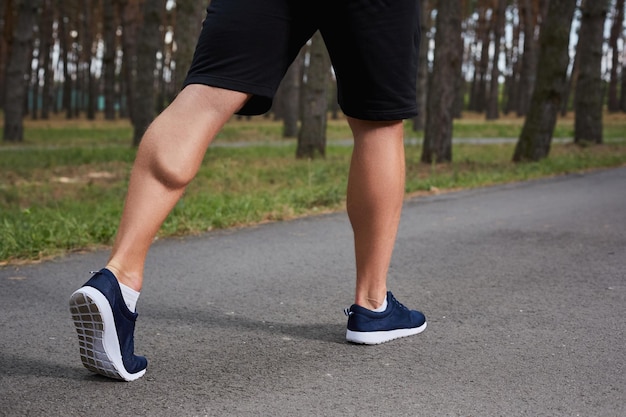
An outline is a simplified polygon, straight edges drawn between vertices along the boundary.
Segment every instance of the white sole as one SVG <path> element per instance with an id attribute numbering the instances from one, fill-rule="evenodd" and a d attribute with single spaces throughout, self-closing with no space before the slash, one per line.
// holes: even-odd
<path id="1" fill-rule="evenodd" d="M 145 369 L 133 374 L 127 372 L 123 363 L 112 311 L 109 303 L 105 296 L 97 289 L 86 286 L 74 292 L 70 298 L 70 309 L 78 336 L 80 349 L 80 354 L 83 365 L 91 371 L 111 378 L 132 381 L 137 379 L 144 375 Z"/>
<path id="2" fill-rule="evenodd" d="M 347 330 L 346 335 L 346 340 L 352 343 L 372 345 L 380 344 L 389 341 L 400 338 L 418 334 L 424 331 L 428 325 L 426 321 L 422 326 L 415 328 L 373 332 L 362 332 Z"/>

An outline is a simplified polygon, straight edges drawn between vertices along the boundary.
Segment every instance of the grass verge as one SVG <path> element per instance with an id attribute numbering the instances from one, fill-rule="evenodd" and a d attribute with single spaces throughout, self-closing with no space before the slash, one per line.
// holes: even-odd
<path id="1" fill-rule="evenodd" d="M 69 252 L 107 246 L 112 243 L 121 211 L 135 150 L 118 137 L 123 126 L 112 126 L 112 132 L 101 126 L 61 126 L 49 129 L 60 131 L 48 136 L 32 133 L 24 146 L 3 146 L 0 150 L 0 264 L 34 261 L 62 255 Z M 344 138 L 349 132 L 339 123 L 330 130 L 326 159 L 309 161 L 295 160 L 295 141 L 285 142 L 280 136 L 280 124 L 264 120 L 257 128 L 252 121 L 236 136 L 238 122 L 226 129 L 224 141 L 249 141 L 248 147 L 210 147 L 198 175 L 162 227 L 159 236 L 164 237 L 197 234 L 214 229 L 242 226 L 343 209 L 351 147 L 331 143 L 335 139 Z M 606 145 L 582 148 L 569 144 L 554 144 L 549 158 L 537 163 L 515 164 L 510 162 L 514 145 L 497 143 L 486 145 L 455 144 L 453 151 L 454 163 L 430 166 L 419 163 L 421 146 L 407 146 L 407 193 L 434 193 L 456 189 L 478 187 L 583 171 L 596 168 L 620 166 L 626 164 L 626 142 L 616 134 Z M 484 137 L 476 125 L 488 126 L 482 120 L 467 118 L 462 123 L 471 127 L 466 137 Z M 250 141 L 255 132 L 263 143 Z M 266 143 L 279 141 L 286 146 L 276 146 Z M 502 121 L 502 125 L 516 125 L 510 121 Z M 87 134 L 101 128 L 103 133 Z"/>

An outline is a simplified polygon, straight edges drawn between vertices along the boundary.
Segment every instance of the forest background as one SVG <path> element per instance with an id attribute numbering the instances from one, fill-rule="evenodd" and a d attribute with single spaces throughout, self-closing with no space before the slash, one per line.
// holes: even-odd
<path id="1" fill-rule="evenodd" d="M 0 263 L 39 259 L 112 242 L 135 149 L 148 124 L 177 94 L 190 62 L 208 2 L 185 0 L 0 0 L 0 102 L 2 106 L 3 143 L 0 147 Z M 407 192 L 432 192 L 529 178 L 626 163 L 626 68 L 623 0 L 422 0 L 422 38 L 417 101 L 420 115 L 406 123 L 407 148 Z M 342 140 L 351 137 L 338 108 L 332 67 L 321 38 L 317 33 L 289 69 L 268 115 L 251 118 L 233 118 L 218 138 L 218 147 L 209 151 L 197 179 L 163 227 L 162 236 L 180 235 L 337 209 L 342 206 L 350 149 Z M 499 139 L 477 148 L 466 139 Z"/>

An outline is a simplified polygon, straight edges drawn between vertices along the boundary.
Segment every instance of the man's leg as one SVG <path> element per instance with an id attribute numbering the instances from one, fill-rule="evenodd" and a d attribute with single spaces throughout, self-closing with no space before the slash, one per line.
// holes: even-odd
<path id="1" fill-rule="evenodd" d="M 347 197 L 347 210 L 354 232 L 357 279 L 356 283 L 355 304 L 370 309 L 378 308 L 384 301 L 386 294 L 386 279 L 399 224 L 404 195 L 405 173 L 405 164 L 403 134 L 403 125 L 401 121 L 385 122 L 364 121 L 352 118 L 347 118 L 354 135 L 354 148 L 349 173 Z"/>
<path id="2" fill-rule="evenodd" d="M 131 175 L 127 197 L 118 232 L 107 268 L 113 272 L 120 282 L 137 291 L 142 287 L 144 263 L 150 246 L 161 225 L 182 195 L 186 187 L 198 171 L 208 146 L 225 123 L 247 100 L 247 94 L 200 85 L 190 85 L 181 91 L 174 101 L 148 128 L 141 142 Z"/>
<path id="3" fill-rule="evenodd" d="M 131 176 L 127 197 L 115 244 L 107 267 L 96 273 L 70 297 L 70 309 L 78 336 L 81 359 L 85 367 L 94 372 L 113 378 L 131 381 L 143 376 L 147 367 L 147 359 L 134 353 L 134 330 L 137 317 L 134 306 L 142 285 L 144 264 L 150 245 L 163 222 L 197 172 L 207 148 L 217 133 L 234 112 L 238 110 L 247 99 L 245 94 L 199 85 L 190 85 L 183 90 L 174 101 L 149 127 L 141 142 Z"/>
<path id="4" fill-rule="evenodd" d="M 409 309 L 396 300 L 386 286 L 388 272 L 398 228 L 404 196 L 405 168 L 402 121 L 382 122 L 366 121 L 348 118 L 355 140 L 349 175 L 347 199 L 347 209 L 354 233 L 356 265 L 356 280 L 355 303 L 345 312 L 349 316 L 346 335 L 348 341 L 361 344 L 379 344 L 398 338 L 418 334 L 425 330 L 427 325 L 425 316 L 419 311 Z"/>

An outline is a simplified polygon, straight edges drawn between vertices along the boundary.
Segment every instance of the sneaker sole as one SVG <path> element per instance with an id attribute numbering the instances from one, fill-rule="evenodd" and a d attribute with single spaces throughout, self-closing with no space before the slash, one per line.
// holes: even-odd
<path id="1" fill-rule="evenodd" d="M 396 339 L 418 334 L 424 331 L 427 326 L 427 321 L 421 326 L 416 328 L 392 330 L 388 331 L 366 332 L 362 332 L 347 330 L 346 335 L 346 340 L 349 342 L 359 344 L 376 345 Z"/>
<path id="2" fill-rule="evenodd" d="M 112 311 L 109 302 L 101 292 L 91 287 L 83 287 L 73 293 L 70 299 L 70 310 L 78 335 L 81 359 L 84 366 L 91 371 L 111 378 L 132 381 L 137 379 L 144 375 L 145 369 L 133 374 L 127 372 L 124 367 Z"/>

